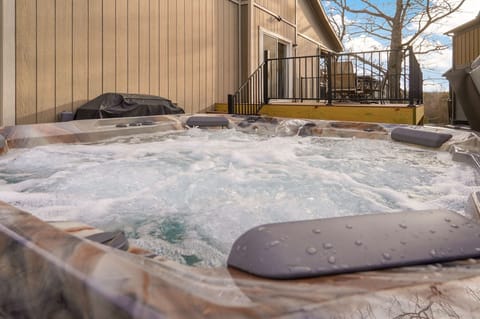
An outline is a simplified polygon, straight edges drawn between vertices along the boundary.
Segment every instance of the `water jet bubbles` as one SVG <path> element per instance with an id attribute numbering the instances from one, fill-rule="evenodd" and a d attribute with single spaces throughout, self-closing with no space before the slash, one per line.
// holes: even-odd
<path id="1" fill-rule="evenodd" d="M 333 264 L 332 265 L 336 263 L 336 260 L 335 256 L 330 256 L 327 261 L 328 261 L 329 264 Z"/>
<path id="2" fill-rule="evenodd" d="M 480 247 L 478 247 L 476 248 L 475 249 L 476 252 L 480 252 Z"/>
<path id="3" fill-rule="evenodd" d="M 329 249 L 333 248 L 333 245 L 330 243 L 324 243 L 323 246 L 324 249 Z"/>
<path id="4" fill-rule="evenodd" d="M 307 247 L 306 252 L 311 255 L 313 255 L 317 253 L 317 249 L 315 247 L 309 246 L 311 247 Z"/>
<path id="5" fill-rule="evenodd" d="M 259 231 L 263 231 L 267 228 L 263 226 L 260 226 L 260 228 L 259 226 L 257 230 Z"/>

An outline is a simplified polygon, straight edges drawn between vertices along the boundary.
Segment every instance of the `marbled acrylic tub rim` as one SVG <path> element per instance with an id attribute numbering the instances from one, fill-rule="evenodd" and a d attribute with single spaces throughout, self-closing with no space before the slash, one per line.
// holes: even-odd
<path id="1" fill-rule="evenodd" d="M 47 224 L 29 214 L 4 203 L 0 206 L 0 274 L 2 281 L 0 313 L 6 317 L 49 318 L 54 316 L 104 318 L 154 318 L 171 317 L 205 318 L 296 317 L 308 315 L 324 318 L 341 315 L 355 318 L 356 314 L 365 313 L 372 317 L 398 316 L 425 308 L 440 317 L 445 317 L 453 312 L 463 318 L 475 318 L 476 295 L 468 292 L 480 290 L 479 264 L 474 260 L 454 263 L 456 267 L 425 266 L 296 281 L 278 282 L 263 280 L 232 270 L 222 269 L 194 269 L 159 258 L 153 260 L 116 250 L 80 239 Z M 25 147 L 53 142 L 85 142 L 118 136 L 118 132 L 134 134 L 161 130 L 182 129 L 185 117 L 160 117 L 158 126 L 126 128 L 128 132 L 113 128 L 115 121 L 103 120 L 86 123 L 71 123 L 8 128 L 7 143 L 11 147 Z M 311 121 L 319 124 L 313 130 L 314 135 L 327 136 L 388 138 L 389 127 L 380 125 L 375 132 L 370 125 L 366 130 L 364 125 L 330 125 L 331 122 Z M 454 144 L 478 150 L 468 134 L 455 134 L 454 139 L 444 147 Z M 254 131 L 269 130 L 270 123 L 259 123 L 248 126 Z M 241 119 L 231 117 L 232 123 L 239 123 Z"/>

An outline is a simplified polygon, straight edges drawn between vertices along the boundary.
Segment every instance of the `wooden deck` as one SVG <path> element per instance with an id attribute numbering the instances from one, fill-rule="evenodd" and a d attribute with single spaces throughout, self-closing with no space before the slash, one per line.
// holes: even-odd
<path id="1" fill-rule="evenodd" d="M 261 109 L 260 114 L 277 117 L 314 119 L 341 121 L 354 121 L 384 123 L 403 124 L 409 124 L 416 125 L 423 124 L 424 112 L 424 106 L 422 105 L 411 107 L 405 104 L 377 104 L 343 103 L 338 103 L 331 106 L 327 106 L 323 103 L 271 103 L 265 106 Z M 215 112 L 228 113 L 228 108 L 226 103 L 217 103 L 215 107 Z"/>

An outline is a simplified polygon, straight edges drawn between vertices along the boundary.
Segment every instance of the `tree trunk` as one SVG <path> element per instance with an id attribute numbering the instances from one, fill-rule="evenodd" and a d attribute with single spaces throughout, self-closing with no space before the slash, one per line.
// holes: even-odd
<path id="1" fill-rule="evenodd" d="M 402 63 L 404 55 L 402 44 L 403 15 L 405 8 L 403 4 L 403 0 L 396 0 L 396 10 L 392 22 L 392 29 L 390 47 L 391 53 L 388 61 L 387 76 L 387 84 L 389 99 L 395 100 L 403 98 L 404 93 L 401 87 L 401 79 Z"/>

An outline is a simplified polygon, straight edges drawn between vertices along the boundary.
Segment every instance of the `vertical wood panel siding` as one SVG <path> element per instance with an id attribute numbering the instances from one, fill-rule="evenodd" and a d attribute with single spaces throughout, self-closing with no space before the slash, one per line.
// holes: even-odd
<path id="1" fill-rule="evenodd" d="M 37 53 L 37 77 L 36 81 L 37 85 L 37 120 L 40 122 L 50 122 L 55 120 L 56 111 L 50 106 L 55 105 L 55 90 L 54 86 L 55 76 L 55 51 L 51 49 L 55 47 L 55 0 L 37 0 L 37 6 L 48 8 L 44 15 L 37 15 L 37 30 L 38 34 Z"/>
<path id="2" fill-rule="evenodd" d="M 24 124 L 56 121 L 61 111 L 74 111 L 80 105 L 104 92 L 125 92 L 160 95 L 169 98 L 190 113 L 205 111 L 216 102 L 225 102 L 227 95 L 238 88 L 239 51 L 238 42 L 238 5 L 227 0 L 16 0 L 16 124 Z M 295 0 L 281 0 L 289 3 Z"/>
<path id="3" fill-rule="evenodd" d="M 72 60 L 73 55 L 72 44 L 72 0 L 56 0 L 55 19 L 55 36 L 56 34 L 55 47 L 56 64 L 55 73 L 55 94 L 57 107 L 55 114 L 59 113 L 62 111 L 72 111 L 73 101 L 73 93 L 72 69 L 73 65 Z"/>
<path id="4" fill-rule="evenodd" d="M 293 44 L 295 41 L 296 34 L 295 33 L 295 28 L 284 22 L 276 20 L 273 16 L 257 8 L 254 8 L 254 25 L 257 27 L 254 31 L 254 38 L 251 43 L 252 47 L 251 56 L 251 60 L 253 64 L 251 72 L 256 69 L 263 57 L 260 56 L 259 49 L 259 27 L 263 28 L 280 36 L 286 39 Z"/>
<path id="5" fill-rule="evenodd" d="M 76 12 L 73 16 L 73 71 L 72 75 L 73 81 L 73 110 L 75 111 L 79 106 L 88 101 L 88 44 L 88 0 L 73 0 L 73 12 Z M 50 103 L 45 106 L 52 111 L 54 103 Z M 53 118 L 48 121 L 55 121 L 55 119 Z M 48 53 L 48 47 L 44 50 Z M 41 120 L 38 122 L 46 122 Z"/>
<path id="6" fill-rule="evenodd" d="M 453 37 L 453 44 L 454 66 L 456 68 L 461 68 L 469 65 L 476 57 L 480 55 L 480 25 L 469 30 L 464 31 L 460 32 Z"/>
<path id="7" fill-rule="evenodd" d="M 115 83 L 115 90 L 118 92 L 128 92 L 128 22 L 128 0 L 116 0 L 115 7 L 116 16 L 115 51 L 115 68 L 116 72 Z"/>
<path id="8" fill-rule="evenodd" d="M 127 77 L 127 93 L 139 93 L 139 46 L 139 0 L 127 0 L 127 26 L 128 30 L 127 35 L 128 50 L 127 54 Z"/>
<path id="9" fill-rule="evenodd" d="M 103 92 L 102 65 L 102 52 L 103 48 L 102 37 L 102 1 L 94 0 L 88 0 L 88 60 L 88 98 L 91 100 Z M 65 66 L 59 65 L 57 60 L 56 68 L 61 68 Z M 58 103 L 54 106 L 57 107 Z"/>
<path id="10" fill-rule="evenodd" d="M 159 0 L 150 0 L 150 7 L 149 11 L 150 17 L 149 35 L 150 51 L 149 56 L 150 54 L 149 78 L 150 76 L 149 82 L 150 94 L 159 95 L 159 22 L 158 18 L 159 14 Z"/>
<path id="11" fill-rule="evenodd" d="M 102 15 L 103 25 L 102 29 L 103 33 L 103 53 L 102 61 L 103 63 L 103 71 L 102 75 L 103 81 L 103 91 L 108 92 L 114 92 L 116 89 L 116 65 L 115 61 L 116 53 L 116 39 L 115 35 L 116 31 L 116 23 L 115 14 L 110 13 L 113 9 L 113 13 L 115 13 L 116 9 L 116 0 L 103 0 Z M 112 35 L 114 36 L 107 36 Z"/>
<path id="12" fill-rule="evenodd" d="M 37 45 L 36 22 L 36 1 L 28 0 L 17 0 L 16 3 L 16 92 L 16 124 L 36 123 L 37 119 L 37 58 L 36 49 Z"/>

